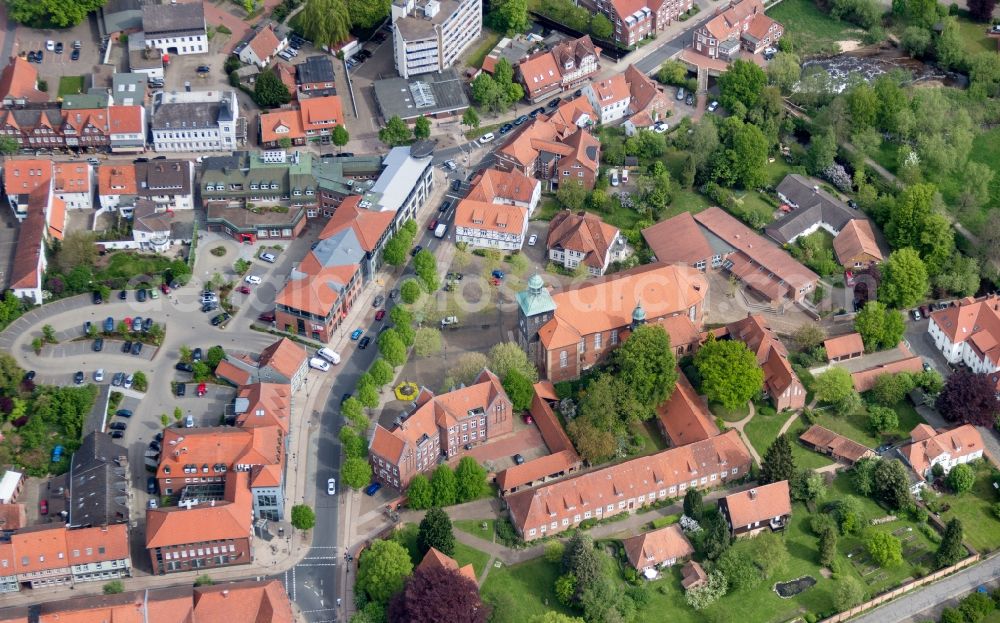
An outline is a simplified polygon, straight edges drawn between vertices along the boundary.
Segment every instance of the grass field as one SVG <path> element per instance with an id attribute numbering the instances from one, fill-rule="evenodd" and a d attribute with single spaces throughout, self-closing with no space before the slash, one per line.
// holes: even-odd
<path id="1" fill-rule="evenodd" d="M 572 613 L 559 602 L 554 592 L 554 583 L 560 573 L 557 566 L 546 562 L 544 558 L 539 558 L 514 566 L 491 569 L 486 581 L 481 588 L 481 594 L 485 602 L 494 604 L 495 608 L 491 620 L 495 623 L 523 623 L 535 614 L 542 614 L 549 610 L 554 610 L 568 615 Z"/>
<path id="2" fill-rule="evenodd" d="M 858 39 L 862 36 L 862 31 L 845 22 L 837 20 L 819 10 L 813 0 L 785 0 L 767 12 L 768 16 L 784 24 L 786 35 L 794 38 L 794 48 L 800 55 L 805 56 L 830 48 L 836 41 Z"/>
<path id="3" fill-rule="evenodd" d="M 485 58 L 496 45 L 502 37 L 501 33 L 496 33 L 486 28 L 483 28 L 482 36 L 484 39 L 483 43 L 471 54 L 465 60 L 466 64 L 477 69 L 481 68 Z"/>
<path id="4" fill-rule="evenodd" d="M 987 24 L 978 23 L 971 20 L 967 12 L 960 11 L 958 21 L 961 45 L 967 54 L 973 55 L 982 52 L 987 52 L 995 54 L 997 51 L 996 41 L 986 35 Z"/>
<path id="5" fill-rule="evenodd" d="M 971 491 L 958 495 L 942 495 L 938 501 L 951 505 L 951 510 L 941 514 L 941 519 L 946 522 L 956 517 L 962 521 L 966 542 L 984 554 L 1000 548 L 1000 522 L 992 511 L 992 505 L 1000 501 L 1000 494 L 992 487 L 993 479 L 991 471 L 986 464 L 977 465 L 976 476 L 976 483 Z"/>
<path id="6" fill-rule="evenodd" d="M 453 521 L 454 528 L 492 543 L 495 530 L 496 519 L 477 519 L 475 520 L 457 520 Z M 486 530 L 481 527 L 484 522 L 486 523 Z"/>
<path id="7" fill-rule="evenodd" d="M 168 258 L 156 255 L 146 255 L 129 252 L 118 252 L 108 256 L 107 266 L 98 266 L 94 272 L 94 281 L 105 281 L 124 282 L 138 276 L 148 275 L 155 283 L 159 283 L 159 279 L 169 266 L 172 261 Z"/>
<path id="8" fill-rule="evenodd" d="M 763 457 L 767 450 L 776 438 L 779 430 L 789 416 L 786 412 L 773 415 L 763 415 L 759 413 L 744 427 L 745 434 L 759 455 Z M 814 469 L 828 465 L 834 462 L 827 457 L 806 448 L 798 442 L 796 432 L 803 426 L 799 420 L 791 425 L 788 434 L 796 467 L 800 469 Z"/>
<path id="9" fill-rule="evenodd" d="M 734 409 L 729 409 L 720 403 L 710 402 L 708 406 L 711 413 L 719 417 L 728 422 L 737 422 L 746 417 L 749 413 L 749 408 L 746 404 Z"/>
<path id="10" fill-rule="evenodd" d="M 643 456 L 661 451 L 667 449 L 667 443 L 658 427 L 657 419 L 654 419 L 644 422 L 633 423 L 630 427 L 631 432 L 639 437 L 643 440 L 643 448 L 632 456 Z"/>
<path id="11" fill-rule="evenodd" d="M 472 564 L 478 578 L 486 566 L 490 556 L 487 553 L 456 541 L 454 558 L 460 566 Z M 406 524 L 395 533 L 393 539 L 407 550 L 415 568 L 422 560 L 417 547 L 418 524 Z"/>
<path id="12" fill-rule="evenodd" d="M 970 159 L 974 161 L 984 163 L 994 171 L 994 176 L 990 186 L 990 203 L 984 207 L 991 208 L 1000 207 L 1000 128 L 995 128 L 989 131 L 978 134 L 973 141 Z"/>
<path id="13" fill-rule="evenodd" d="M 84 85 L 84 76 L 61 76 L 59 80 L 58 95 L 60 97 L 81 93 Z"/>

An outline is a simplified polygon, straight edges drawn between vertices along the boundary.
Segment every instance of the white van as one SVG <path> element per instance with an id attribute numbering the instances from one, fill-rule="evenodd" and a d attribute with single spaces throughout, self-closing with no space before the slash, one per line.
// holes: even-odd
<path id="1" fill-rule="evenodd" d="M 336 352 L 329 348 L 323 347 L 318 350 L 316 354 L 320 357 L 324 359 L 332 364 L 336 365 L 340 363 L 341 359 L 340 355 Z"/>

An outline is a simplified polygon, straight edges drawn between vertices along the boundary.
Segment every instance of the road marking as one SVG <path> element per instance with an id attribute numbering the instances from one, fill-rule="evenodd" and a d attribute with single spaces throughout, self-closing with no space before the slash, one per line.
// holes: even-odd
<path id="1" fill-rule="evenodd" d="M 300 562 L 295 566 L 312 567 L 319 567 L 336 566 L 336 563 L 325 563 L 307 564 L 303 563 L 305 562 Z"/>
<path id="2" fill-rule="evenodd" d="M 297 596 L 297 587 L 296 574 L 295 565 L 292 568 L 292 602 L 297 600 L 296 594 Z"/>

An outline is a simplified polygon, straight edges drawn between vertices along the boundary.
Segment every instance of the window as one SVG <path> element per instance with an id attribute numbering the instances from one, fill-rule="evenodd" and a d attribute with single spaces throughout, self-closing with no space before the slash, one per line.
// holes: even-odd
<path id="1" fill-rule="evenodd" d="M 618 342 L 618 330 L 614 328 L 611 332 L 611 337 L 610 341 L 611 345 L 616 345 Z"/>
<path id="2" fill-rule="evenodd" d="M 594 349 L 597 350 L 601 349 L 602 345 L 602 334 L 597 332 L 594 336 Z"/>
<path id="3" fill-rule="evenodd" d="M 529 529 L 529 536 L 535 536 L 536 532 L 536 529 L 532 528 L 533 529 Z M 544 526 L 543 529 L 544 531 Z"/>
<path id="4" fill-rule="evenodd" d="M 564 350 L 560 352 L 559 358 L 560 368 L 566 368 L 568 365 L 568 353 Z"/>

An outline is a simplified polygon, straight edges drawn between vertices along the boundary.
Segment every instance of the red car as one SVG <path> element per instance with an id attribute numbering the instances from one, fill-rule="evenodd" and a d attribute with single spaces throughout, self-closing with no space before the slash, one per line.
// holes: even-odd
<path id="1" fill-rule="evenodd" d="M 431 231 L 432 231 L 436 228 L 438 224 L 438 220 L 434 220 L 428 225 L 427 229 Z"/>
<path id="2" fill-rule="evenodd" d="M 47 515 L 48 511 L 48 504 L 46 499 L 42 499 L 39 504 L 40 506 L 40 514 L 44 516 L 45 515 Z"/>
<path id="3" fill-rule="evenodd" d="M 375 320 L 378 321 L 382 321 L 386 314 L 386 313 L 385 309 L 381 309 L 376 312 L 375 316 Z"/>
<path id="4" fill-rule="evenodd" d="M 265 312 L 259 315 L 259 320 L 266 322 L 275 322 L 275 315 L 273 311 L 271 312 Z"/>
<path id="5" fill-rule="evenodd" d="M 197 390 L 197 396 L 202 397 L 200 396 L 204 396 L 207 392 L 207 387 L 206 383 L 203 382 L 198 385 Z"/>
<path id="6" fill-rule="evenodd" d="M 501 284 L 501 280 L 497 278 L 493 277 L 491 280 L 492 285 L 497 286 L 498 286 Z"/>
<path id="7" fill-rule="evenodd" d="M 250 294 L 251 291 L 249 287 L 245 285 L 244 285 L 237 288 L 237 292 L 244 294 Z"/>
<path id="8" fill-rule="evenodd" d="M 163 294 L 169 294 L 171 290 L 170 289 L 169 285 L 165 283 L 164 283 L 162 284 L 161 284 L 160 288 Z"/>

